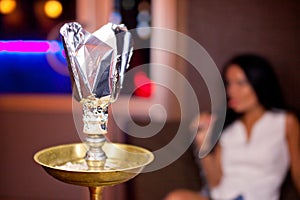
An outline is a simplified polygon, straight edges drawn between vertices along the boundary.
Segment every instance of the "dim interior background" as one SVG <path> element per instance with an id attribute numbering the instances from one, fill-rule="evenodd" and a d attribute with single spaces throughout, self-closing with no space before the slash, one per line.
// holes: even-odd
<path id="1" fill-rule="evenodd" d="M 250 52 L 257 53 L 269 59 L 274 66 L 288 104 L 298 112 L 300 108 L 299 78 L 300 52 L 300 1 L 296 0 L 259 0 L 245 1 L 233 0 L 223 1 L 213 0 L 209 1 L 199 0 L 106 0 L 100 1 L 96 0 L 58 1 L 63 11 L 55 17 L 46 15 L 45 6 L 47 0 L 0 0 L 0 41 L 18 41 L 20 46 L 29 41 L 60 41 L 58 32 L 63 22 L 78 21 L 92 32 L 109 21 L 124 23 L 129 29 L 152 26 L 176 30 L 186 34 L 195 40 L 205 48 L 220 69 L 226 60 L 238 53 Z M 1 137 L 0 200 L 43 199 L 87 199 L 88 189 L 59 182 L 47 175 L 33 160 L 34 153 L 45 147 L 79 141 L 74 124 L 72 113 L 71 87 L 64 60 L 60 50 L 54 53 L 35 49 L 36 52 L 14 52 L 0 51 L 0 125 Z M 134 200 L 161 199 L 171 190 L 180 187 L 198 190 L 201 186 L 191 148 L 181 158 L 169 166 L 158 171 L 139 175 L 136 179 L 112 188 L 105 190 L 105 199 L 127 199 Z M 113 118 L 110 122 L 111 140 L 132 143 L 153 150 L 167 143 L 175 135 L 178 125 L 177 110 L 172 108 L 177 106 L 176 99 L 166 91 L 156 88 L 147 87 L 143 88 L 135 88 L 137 92 L 132 96 L 135 107 L 132 114 L 139 124 L 147 123 L 148 118 L 147 109 L 152 102 L 161 101 L 156 99 L 157 96 L 163 97 L 161 103 L 166 106 L 170 118 L 162 131 L 154 137 L 144 140 L 126 136 L 114 123 Z M 131 64 L 131 68 L 156 60 L 168 65 L 181 72 L 190 80 L 198 96 L 201 109 L 208 109 L 210 105 L 209 95 L 204 81 L 187 61 L 175 55 L 155 57 L 149 49 L 135 51 Z M 154 71 L 148 68 L 141 71 L 147 82 L 156 75 Z M 150 43 L 152 38 L 146 33 L 140 35 L 136 34 L 137 41 Z M 126 80 L 126 87 L 134 88 L 133 76 Z M 12 12 L 3 11 L 4 7 L 12 4 Z M 51 7 L 50 11 L 59 11 L 59 6 Z M 171 81 L 176 84 L 176 79 L 171 77 Z M 119 101 L 122 106 L 122 95 Z M 125 90 L 123 97 L 127 99 Z M 5 43 L 0 43 L 1 49 Z"/>

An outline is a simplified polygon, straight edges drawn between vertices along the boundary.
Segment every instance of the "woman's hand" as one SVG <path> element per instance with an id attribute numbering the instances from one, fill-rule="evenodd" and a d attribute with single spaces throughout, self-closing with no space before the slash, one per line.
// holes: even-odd
<path id="1" fill-rule="evenodd" d="M 198 150 L 206 152 L 209 148 L 211 144 L 209 144 L 210 140 L 209 139 L 210 135 L 211 137 L 210 130 L 212 126 L 215 121 L 215 116 L 208 113 L 203 112 L 195 118 L 191 124 L 190 127 L 193 131 L 197 130 L 197 134 L 195 138 L 195 142 Z M 221 154 L 220 153 L 220 147 L 221 146 L 217 145 L 214 152 L 205 156 L 200 159 L 202 167 L 203 170 L 206 175 L 207 180 L 210 187 L 214 187 L 219 184 L 220 180 L 221 180 L 222 174 L 220 158 Z"/>
<path id="2" fill-rule="evenodd" d="M 195 117 L 195 118 L 192 122 L 190 126 L 191 130 L 197 130 L 197 134 L 195 138 L 195 142 L 197 146 L 198 149 L 200 149 L 203 144 L 205 137 L 208 135 L 209 131 L 209 127 L 210 127 L 212 122 L 214 121 L 214 118 L 210 113 L 204 112 Z"/>

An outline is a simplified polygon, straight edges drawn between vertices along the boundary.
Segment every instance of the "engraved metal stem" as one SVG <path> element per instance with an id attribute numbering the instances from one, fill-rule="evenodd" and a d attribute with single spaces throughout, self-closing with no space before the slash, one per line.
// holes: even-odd
<path id="1" fill-rule="evenodd" d="M 101 98 L 97 98 L 92 95 L 87 98 L 82 100 L 81 102 L 83 106 L 83 119 L 84 125 L 83 132 L 87 135 L 86 139 L 86 143 L 88 146 L 88 150 L 86 154 L 85 159 L 90 169 L 103 169 L 105 164 L 106 156 L 102 148 L 102 147 L 106 141 L 105 134 L 107 133 L 108 111 L 109 100 L 110 96 L 106 96 Z"/>

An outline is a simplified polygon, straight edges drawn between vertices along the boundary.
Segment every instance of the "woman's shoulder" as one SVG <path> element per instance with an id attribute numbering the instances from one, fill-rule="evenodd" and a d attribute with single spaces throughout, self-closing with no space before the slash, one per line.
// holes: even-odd
<path id="1" fill-rule="evenodd" d="M 296 114 L 292 112 L 286 112 L 286 121 L 287 125 L 290 125 L 299 123 L 299 120 Z"/>
<path id="2" fill-rule="evenodd" d="M 274 110 L 270 110 L 266 111 L 263 117 L 261 117 L 265 120 L 262 122 L 268 122 L 273 124 L 276 125 L 276 123 L 280 123 L 281 120 L 282 123 L 281 124 L 285 125 L 285 122 L 287 118 L 291 113 L 289 111 L 278 109 Z"/>
<path id="3" fill-rule="evenodd" d="M 299 133 L 299 120 L 297 116 L 295 116 L 297 115 L 291 112 L 287 112 L 286 115 L 286 132 L 288 137 L 291 134 Z"/>
<path id="4" fill-rule="evenodd" d="M 270 110 L 272 111 L 268 111 L 267 113 L 270 117 L 274 117 L 274 118 L 278 117 L 282 117 L 285 118 L 286 124 L 287 125 L 298 123 L 299 123 L 298 117 L 297 116 L 294 112 L 286 110 Z"/>
<path id="5" fill-rule="evenodd" d="M 299 132 L 299 127 L 300 129 L 299 123 L 299 119 L 295 113 L 291 111 L 277 110 L 273 110 L 275 111 L 270 111 L 269 114 L 273 118 L 279 118 L 283 119 L 284 124 L 287 136 L 292 135 L 290 134 L 294 134 L 298 132 Z"/>

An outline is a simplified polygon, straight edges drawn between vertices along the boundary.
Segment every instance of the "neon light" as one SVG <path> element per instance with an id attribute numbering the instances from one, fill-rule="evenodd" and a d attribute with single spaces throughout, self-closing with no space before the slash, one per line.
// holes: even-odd
<path id="1" fill-rule="evenodd" d="M 0 41 L 0 53 L 3 52 L 10 52 L 29 53 L 45 53 L 49 52 L 54 53 L 63 51 L 62 50 L 62 45 L 60 42 L 54 41 L 49 41 L 35 40 L 37 41 L 31 40 L 13 40 L 9 41 Z"/>

